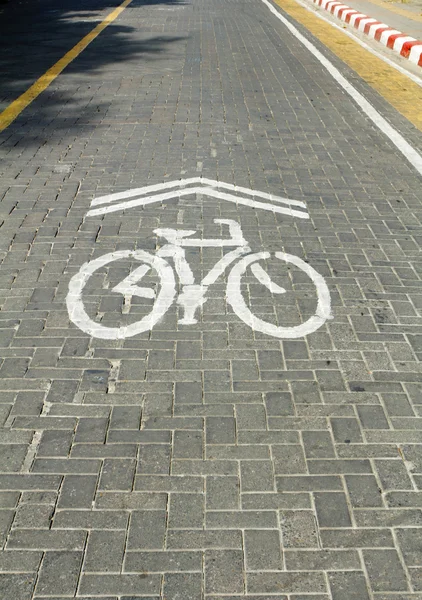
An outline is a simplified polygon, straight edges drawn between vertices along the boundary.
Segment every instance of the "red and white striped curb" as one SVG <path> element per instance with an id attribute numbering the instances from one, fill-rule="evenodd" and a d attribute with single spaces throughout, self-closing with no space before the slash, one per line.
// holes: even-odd
<path id="1" fill-rule="evenodd" d="M 329 12 L 344 22 L 348 23 L 359 31 L 378 41 L 385 46 L 390 48 L 417 65 L 422 66 L 422 41 L 416 39 L 386 25 L 336 0 L 313 0 L 313 2 Z"/>

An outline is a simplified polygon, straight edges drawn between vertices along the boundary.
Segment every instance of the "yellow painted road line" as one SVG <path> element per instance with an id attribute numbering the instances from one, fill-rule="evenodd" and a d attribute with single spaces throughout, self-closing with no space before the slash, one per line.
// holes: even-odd
<path id="1" fill-rule="evenodd" d="M 32 85 L 6 108 L 0 115 L 0 132 L 7 128 L 33 100 L 37 98 L 75 58 L 110 24 L 115 20 L 133 0 L 125 0 L 122 4 L 115 9 L 99 24 L 88 34 L 83 38 L 79 42 L 48 70 Z"/>
<path id="2" fill-rule="evenodd" d="M 356 42 L 326 22 L 319 19 L 311 12 L 297 3 L 293 0 L 274 0 L 275 4 L 296 21 L 301 24 L 353 70 L 417 128 L 422 131 L 422 88 L 382 60 L 363 48 Z"/>

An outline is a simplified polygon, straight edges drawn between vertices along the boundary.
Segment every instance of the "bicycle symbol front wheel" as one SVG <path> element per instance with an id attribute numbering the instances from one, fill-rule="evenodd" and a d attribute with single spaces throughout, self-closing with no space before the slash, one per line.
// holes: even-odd
<path id="1" fill-rule="evenodd" d="M 107 254 L 84 264 L 79 271 L 69 282 L 69 290 L 66 300 L 69 316 L 73 323 L 83 331 L 97 338 L 106 339 L 121 339 L 133 336 L 151 329 L 164 315 L 172 304 L 176 293 L 176 287 L 173 269 L 166 261 L 160 257 L 154 256 L 144 251 L 136 251 L 124 250 Z M 82 293 L 90 277 L 98 270 L 117 260 L 130 258 L 142 264 L 127 278 L 126 288 L 131 294 L 150 298 L 154 298 L 151 311 L 140 320 L 136 322 L 123 327 L 107 327 L 91 319 L 85 309 L 82 298 Z M 136 285 L 140 280 L 151 268 L 156 272 L 159 280 L 159 288 L 156 294 L 150 288 L 142 288 Z"/>
<path id="2" fill-rule="evenodd" d="M 254 315 L 246 303 L 241 291 L 242 279 L 250 265 L 255 274 L 272 292 L 277 287 L 276 293 L 284 293 L 284 289 L 271 282 L 269 277 L 259 265 L 258 269 L 262 276 L 260 277 L 257 269 L 258 261 L 271 258 L 270 252 L 262 252 L 246 256 L 237 262 L 229 274 L 227 288 L 227 299 L 235 314 L 245 323 L 254 330 L 275 337 L 283 339 L 292 339 L 302 337 L 315 331 L 324 324 L 326 320 L 331 318 L 331 306 L 329 290 L 322 276 L 308 264 L 296 256 L 280 252 L 274 253 L 277 259 L 296 266 L 308 276 L 315 286 L 317 298 L 317 302 L 315 314 L 300 324 L 287 327 L 280 326 L 264 320 Z"/>

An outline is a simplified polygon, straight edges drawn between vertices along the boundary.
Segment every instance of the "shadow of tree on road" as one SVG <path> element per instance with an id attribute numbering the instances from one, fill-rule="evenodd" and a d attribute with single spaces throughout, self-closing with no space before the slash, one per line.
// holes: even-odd
<path id="1" fill-rule="evenodd" d="M 17 141 L 17 137 L 25 136 L 25 144 L 40 144 L 43 138 L 62 136 L 64 129 L 88 127 L 90 122 L 98 121 L 112 99 L 109 90 L 116 86 L 118 78 L 113 76 L 121 63 L 130 64 L 130 69 L 125 70 L 132 76 L 141 77 L 150 73 L 165 73 L 167 64 L 173 59 L 181 56 L 181 45 L 176 43 L 187 40 L 185 36 L 157 34 L 157 29 L 148 31 L 123 24 L 119 20 L 110 24 L 65 70 L 66 77 L 56 79 L 54 85 L 47 89 L 0 135 L 4 142 L 2 151 Z M 42 75 L 110 13 L 116 7 L 120 5 L 121 0 L 10 0 L 8 4 L 0 6 L 0 112 L 24 92 Z M 176 0 L 133 0 L 124 13 L 134 8 L 162 5 L 166 7 L 184 7 L 188 2 Z M 94 92 L 103 86 L 107 92 L 101 96 L 100 101 L 91 102 Z"/>

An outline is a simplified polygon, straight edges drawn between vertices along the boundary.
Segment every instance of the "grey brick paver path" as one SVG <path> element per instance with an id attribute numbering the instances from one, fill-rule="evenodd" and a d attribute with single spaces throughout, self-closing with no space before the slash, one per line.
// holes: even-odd
<path id="1" fill-rule="evenodd" d="M 345 600 L 422 600 L 422 355 L 421 180 L 320 67 L 258 0 L 219 0 L 146 4 L 135 0 L 120 18 L 121 56 L 110 27 L 3 135 L 2 216 L 0 415 L 0 599 L 171 600 Z M 221 233 L 213 218 L 232 218 L 239 222 L 254 251 L 282 250 L 307 260 L 327 280 L 333 300 L 333 319 L 307 338 L 283 341 L 252 331 L 227 307 L 223 280 L 212 286 L 199 323 L 189 327 L 178 324 L 175 304 L 153 331 L 120 341 L 93 339 L 70 323 L 65 304 L 68 282 L 84 262 L 115 250 L 144 249 L 153 252 L 161 243 L 152 232 L 157 226 L 199 230 L 206 238 Z M 301 221 L 197 196 L 98 217 L 85 217 L 92 198 L 134 187 L 200 175 L 307 202 L 311 220 Z M 125 315 L 122 298 L 109 290 L 129 273 L 131 264 L 120 262 L 97 274 L 87 288 L 87 309 L 111 328 L 146 312 L 140 298 Z M 296 270 L 283 302 L 250 285 L 249 292 L 257 314 L 293 324 L 313 313 L 316 300 L 304 275 Z M 221 250 L 193 251 L 188 254 L 197 275 L 210 270 Z M 367 94 L 402 131 L 420 140 L 406 123 L 368 89 Z M 92 68 L 109 51 L 111 63 Z"/>

